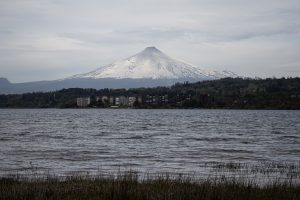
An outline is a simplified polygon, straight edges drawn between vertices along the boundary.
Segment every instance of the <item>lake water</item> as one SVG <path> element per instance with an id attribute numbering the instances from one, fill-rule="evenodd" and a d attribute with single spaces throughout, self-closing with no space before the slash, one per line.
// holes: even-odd
<path id="1" fill-rule="evenodd" d="M 81 171 L 94 173 L 100 170 L 132 169 L 149 172 L 201 172 L 206 163 L 224 163 L 233 162 L 254 163 L 263 161 L 284 163 L 289 162 L 300 162 L 300 111 L 273 111 L 251 110 L 163 110 L 107 109 L 0 109 L 0 174 L 5 174 L 25 171 L 33 167 L 41 171 L 47 171 L 57 174 L 66 174 Z"/>

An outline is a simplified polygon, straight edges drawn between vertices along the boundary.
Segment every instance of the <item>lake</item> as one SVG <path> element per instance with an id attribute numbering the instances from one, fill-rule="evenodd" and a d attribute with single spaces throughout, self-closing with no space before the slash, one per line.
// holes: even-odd
<path id="1" fill-rule="evenodd" d="M 0 109 L 0 174 L 20 173 L 33 168 L 38 170 L 62 175 L 75 172 L 86 172 L 95 173 L 99 171 L 111 171 L 121 169 L 133 169 L 145 172 L 205 172 L 204 168 L 207 163 L 223 163 L 234 162 L 250 163 L 265 162 L 288 163 L 300 162 L 300 111 L 266 110 L 207 110 L 195 109 L 191 110 L 181 109 L 142 110 L 136 109 Z"/>

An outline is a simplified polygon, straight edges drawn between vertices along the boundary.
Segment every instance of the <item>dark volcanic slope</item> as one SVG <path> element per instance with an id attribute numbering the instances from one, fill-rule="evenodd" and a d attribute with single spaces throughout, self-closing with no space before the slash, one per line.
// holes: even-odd
<path id="1" fill-rule="evenodd" d="M 18 83 L 14 84 L 7 82 L 1 80 L 0 85 L 0 94 L 17 94 L 29 92 L 36 92 L 41 91 L 43 92 L 59 90 L 65 88 L 93 88 L 97 89 L 110 88 L 114 89 L 117 88 L 124 88 L 128 89 L 129 88 L 146 87 L 167 86 L 171 85 L 177 82 L 182 82 L 186 81 L 195 82 L 200 80 L 194 79 L 188 79 L 190 80 L 182 79 L 155 79 L 157 80 L 149 79 L 118 79 L 108 78 L 100 79 L 79 78 L 75 79 L 71 79 L 52 81 L 43 81 L 23 83 Z"/>

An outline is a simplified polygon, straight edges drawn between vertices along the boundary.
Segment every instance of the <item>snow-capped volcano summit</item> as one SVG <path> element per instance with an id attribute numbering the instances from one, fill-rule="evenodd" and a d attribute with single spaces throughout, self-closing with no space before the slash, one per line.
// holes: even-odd
<path id="1" fill-rule="evenodd" d="M 236 77 L 237 75 L 231 72 L 225 71 L 219 72 L 217 71 L 204 69 L 172 58 L 162 52 L 155 47 L 147 47 L 142 51 L 130 57 L 99 68 L 93 71 L 83 74 L 76 75 L 69 78 L 87 78 L 100 79 L 104 78 L 125 79 L 188 79 L 197 79 L 201 80 L 208 79 L 214 79 L 228 77 Z"/>

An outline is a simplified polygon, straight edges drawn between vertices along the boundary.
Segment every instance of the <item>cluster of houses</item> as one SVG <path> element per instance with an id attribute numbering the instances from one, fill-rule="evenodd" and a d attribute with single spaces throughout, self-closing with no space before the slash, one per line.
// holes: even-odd
<path id="1" fill-rule="evenodd" d="M 144 96 L 98 96 L 92 99 L 91 97 L 78 97 L 77 100 L 77 106 L 82 108 L 90 106 L 93 101 L 96 105 L 100 104 L 106 107 L 134 107 L 136 104 L 141 105 L 145 104 L 152 105 L 156 105 L 167 104 L 168 102 L 168 95 L 148 95 Z"/>
<path id="2" fill-rule="evenodd" d="M 137 101 L 138 103 L 142 103 L 142 97 L 138 97 L 132 96 L 129 97 L 125 96 L 115 96 L 117 97 L 111 96 L 104 96 L 100 97 L 96 97 L 96 102 L 100 102 L 104 105 L 115 106 L 124 106 L 133 107 L 134 103 Z"/>

